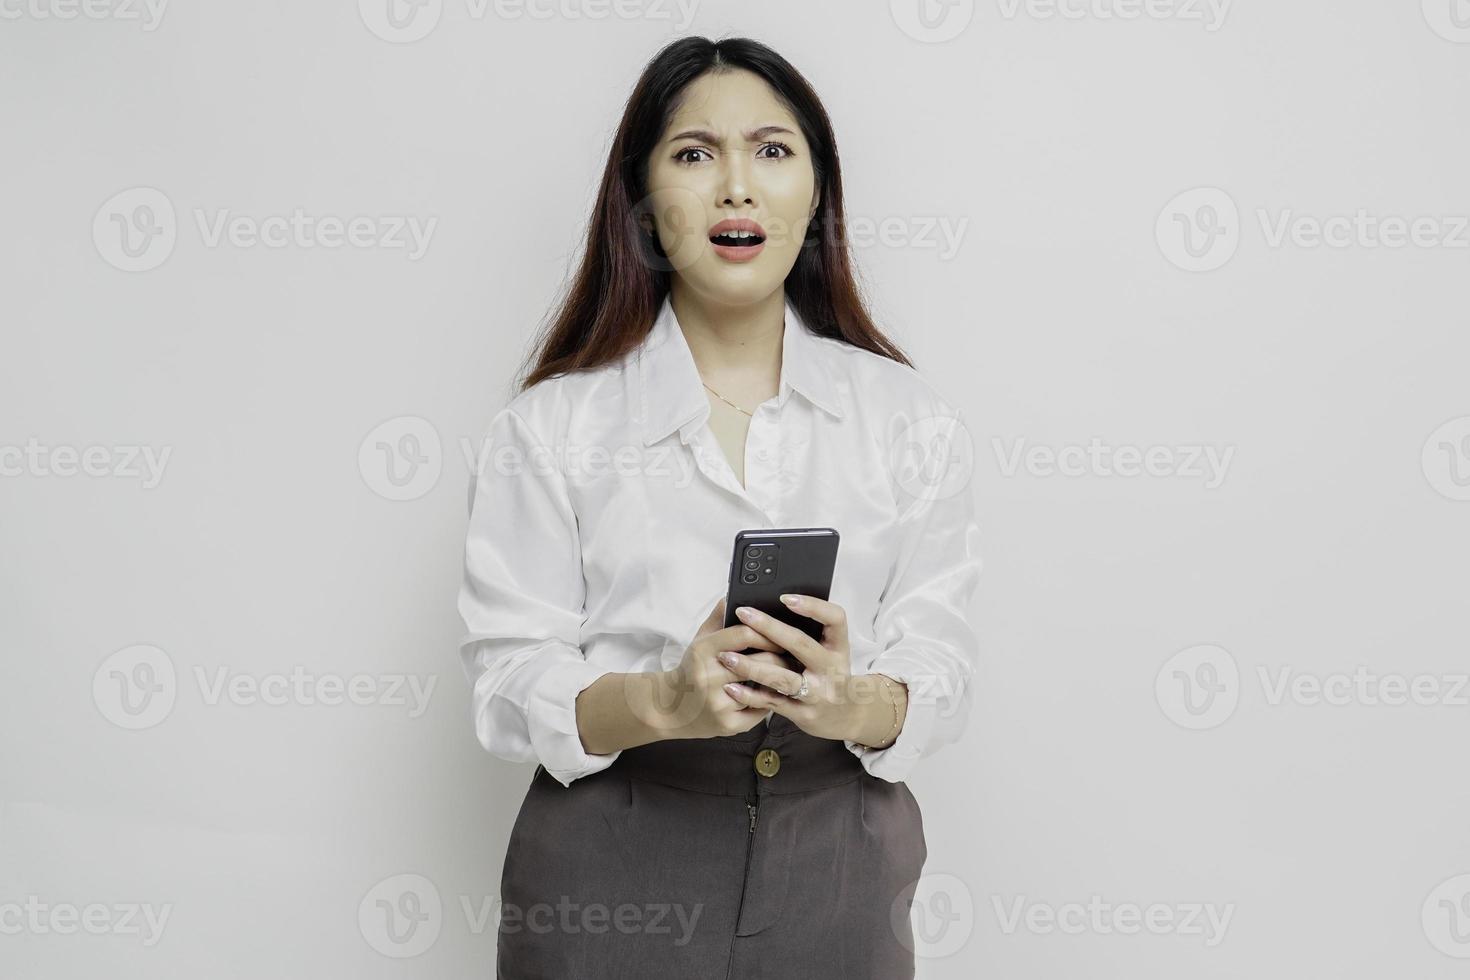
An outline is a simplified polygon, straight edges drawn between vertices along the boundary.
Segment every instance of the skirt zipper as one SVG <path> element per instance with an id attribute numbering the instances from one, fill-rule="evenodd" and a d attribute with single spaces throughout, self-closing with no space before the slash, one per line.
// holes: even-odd
<path id="1" fill-rule="evenodd" d="M 757 822 L 759 795 L 750 798 L 755 802 L 747 801 L 746 805 L 749 813 L 749 823 L 741 892 L 734 928 L 738 929 L 748 881 L 754 842 L 754 834 Z M 734 942 L 736 937 L 733 929 L 730 951 L 727 961 L 726 980 L 730 980 L 733 963 Z"/>

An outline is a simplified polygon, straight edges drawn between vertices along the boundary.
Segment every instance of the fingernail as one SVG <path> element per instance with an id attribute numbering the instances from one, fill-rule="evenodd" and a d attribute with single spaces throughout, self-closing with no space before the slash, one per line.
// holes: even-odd
<path id="1" fill-rule="evenodd" d="M 726 692 L 733 696 L 738 693 L 739 684 L 731 682 L 723 685 Z"/>
<path id="2" fill-rule="evenodd" d="M 727 651 L 723 651 L 718 654 L 718 659 L 727 666 L 735 666 L 738 661 L 737 655 L 732 652 Z"/>
<path id="3" fill-rule="evenodd" d="M 736 613 L 741 619 L 753 619 L 759 615 L 757 611 L 750 607 L 741 606 L 737 608 Z"/>
<path id="4" fill-rule="evenodd" d="M 800 596 L 795 594 L 783 594 L 779 597 L 781 601 L 789 606 L 796 607 L 800 602 Z"/>

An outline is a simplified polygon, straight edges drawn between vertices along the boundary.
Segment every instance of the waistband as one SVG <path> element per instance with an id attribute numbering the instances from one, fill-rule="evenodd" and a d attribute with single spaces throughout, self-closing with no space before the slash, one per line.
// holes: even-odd
<path id="1" fill-rule="evenodd" d="M 609 768 L 638 779 L 699 793 L 744 797 L 808 792 L 850 782 L 865 773 L 861 763 L 842 741 L 818 738 L 805 732 L 783 716 L 772 714 L 767 723 L 734 735 L 697 739 L 663 740 L 623 750 Z M 761 773 L 775 768 L 772 776 Z"/>

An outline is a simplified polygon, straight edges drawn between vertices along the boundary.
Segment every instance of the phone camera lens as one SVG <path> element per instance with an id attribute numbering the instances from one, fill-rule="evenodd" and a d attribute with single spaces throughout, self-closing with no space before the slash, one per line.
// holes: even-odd
<path id="1" fill-rule="evenodd" d="M 743 575 L 743 581 L 748 584 L 751 584 L 757 582 L 757 575 L 752 572 L 748 572 Z"/>
<path id="2" fill-rule="evenodd" d="M 758 560 L 751 559 L 745 562 L 744 567 L 749 570 L 754 570 L 759 568 L 760 564 Z"/>
<path id="3" fill-rule="evenodd" d="M 750 546 L 746 552 L 746 557 L 751 558 L 758 558 L 762 550 L 757 546 Z"/>

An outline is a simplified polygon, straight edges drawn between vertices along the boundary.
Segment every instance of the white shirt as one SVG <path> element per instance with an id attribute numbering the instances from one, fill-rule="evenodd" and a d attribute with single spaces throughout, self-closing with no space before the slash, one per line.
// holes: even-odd
<path id="1" fill-rule="evenodd" d="M 832 526 L 841 534 L 830 599 L 846 609 L 853 673 L 880 672 L 908 685 L 907 715 L 897 740 L 882 750 L 844 741 L 870 774 L 893 782 L 905 779 L 918 759 L 960 736 L 967 719 L 978 643 L 968 612 L 982 571 L 969 476 L 973 450 L 961 417 L 917 371 L 880 355 L 811 332 L 786 301 L 780 392 L 755 410 L 748 429 L 743 488 L 706 421 L 711 403 L 667 296 L 648 335 L 634 352 L 599 368 L 548 379 L 516 395 L 492 420 L 474 477 L 459 609 L 467 629 L 461 644 L 477 737 L 489 752 L 513 762 L 539 762 L 563 785 L 606 768 L 622 753 L 588 754 L 580 743 L 575 697 L 604 673 L 665 670 L 677 666 L 701 623 L 725 592 L 734 536 L 741 529 Z"/>

